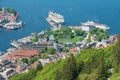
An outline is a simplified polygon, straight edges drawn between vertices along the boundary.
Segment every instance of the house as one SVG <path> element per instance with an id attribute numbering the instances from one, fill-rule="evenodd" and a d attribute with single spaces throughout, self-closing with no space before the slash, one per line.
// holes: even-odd
<path id="1" fill-rule="evenodd" d="M 111 41 L 111 44 L 113 44 L 117 42 L 120 37 L 119 35 L 112 35 L 114 36 L 110 36 L 109 40 Z"/>
<path id="2" fill-rule="evenodd" d="M 97 42 L 96 44 L 96 48 L 105 48 L 105 47 L 102 42 Z"/>
<path id="3" fill-rule="evenodd" d="M 55 39 L 54 40 L 54 35 L 50 35 L 49 37 L 49 41 L 54 41 Z"/>
<path id="4" fill-rule="evenodd" d="M 31 33 L 31 39 L 33 39 L 37 37 L 37 34 L 35 33 Z"/>
<path id="5" fill-rule="evenodd" d="M 39 37 L 38 42 L 47 42 L 47 38 L 40 38 Z"/>
<path id="6" fill-rule="evenodd" d="M 95 47 L 96 46 L 96 42 L 91 42 L 87 44 L 87 47 Z"/>
<path id="7" fill-rule="evenodd" d="M 3 7 L 2 10 L 3 13 L 8 13 L 8 11 L 6 7 Z"/>
<path id="8" fill-rule="evenodd" d="M 96 39 L 97 35 L 95 33 L 92 37 L 91 35 L 91 40 L 92 42 L 97 41 Z"/>
<path id="9" fill-rule="evenodd" d="M 111 41 L 108 39 L 102 39 L 102 43 L 104 47 L 106 47 L 110 45 L 111 45 Z"/>
<path id="10" fill-rule="evenodd" d="M 65 59 L 68 55 L 66 52 L 62 52 L 58 54 L 58 57 L 61 59 Z"/>
<path id="11" fill-rule="evenodd" d="M 53 46 L 55 50 L 58 50 L 59 47 L 57 43 L 53 43 Z"/>
<path id="12" fill-rule="evenodd" d="M 76 43 L 77 48 L 78 47 L 84 44 L 83 42 L 79 41 L 77 42 Z"/>
<path id="13" fill-rule="evenodd" d="M 68 51 L 71 53 L 75 53 L 73 54 L 80 52 L 80 48 L 78 47 L 73 47 L 75 48 L 72 48 Z"/>
<path id="14" fill-rule="evenodd" d="M 65 45 L 68 47 L 73 47 L 73 43 L 71 42 L 65 42 Z"/>
<path id="15" fill-rule="evenodd" d="M 4 66 L 9 65 L 11 63 L 10 60 L 4 60 L 0 62 L 1 67 Z"/>
<path id="16" fill-rule="evenodd" d="M 1 73 L 2 77 L 6 79 L 7 80 L 12 76 L 17 73 L 16 72 L 13 68 L 9 68 L 7 69 Z"/>
<path id="17" fill-rule="evenodd" d="M 91 29 L 96 27 L 92 26 L 81 26 L 81 30 L 88 32 L 90 32 Z"/>
<path id="18" fill-rule="evenodd" d="M 28 64 L 24 63 L 20 61 L 20 62 L 17 63 L 15 68 L 16 72 L 20 73 L 21 72 L 25 70 L 27 68 Z"/>
<path id="19" fill-rule="evenodd" d="M 50 60 L 48 59 L 39 59 L 40 62 L 41 60 L 42 66 L 44 66 L 50 62 Z"/>

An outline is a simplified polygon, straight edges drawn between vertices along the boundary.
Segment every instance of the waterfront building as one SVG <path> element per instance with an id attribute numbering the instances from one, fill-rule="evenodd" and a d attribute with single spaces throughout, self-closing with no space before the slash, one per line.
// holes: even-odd
<path id="1" fill-rule="evenodd" d="M 1 76 L 5 78 L 5 80 L 7 80 L 12 76 L 17 73 L 16 72 L 13 68 L 9 68 L 5 70 L 6 71 L 0 72 L 0 74 L 3 75 Z"/>
<path id="2" fill-rule="evenodd" d="M 6 7 L 3 7 L 2 10 L 3 13 L 8 13 L 8 11 Z"/>
<path id="3" fill-rule="evenodd" d="M 15 62 L 17 60 L 18 62 L 21 58 L 25 58 L 25 57 L 29 59 L 32 57 L 39 56 L 40 56 L 40 52 L 37 50 L 16 50 L 12 52 L 11 53 L 2 59 L 7 60 L 9 60 L 13 62 Z"/>
<path id="4" fill-rule="evenodd" d="M 95 27 L 87 26 L 80 26 L 81 28 L 81 30 L 88 32 L 90 32 L 91 29 Z"/>
<path id="5" fill-rule="evenodd" d="M 46 48 L 47 47 L 53 46 L 53 43 L 49 42 L 37 42 L 39 43 L 35 43 L 23 44 L 19 46 L 19 49 L 23 49 L 32 50 L 42 50 Z"/>

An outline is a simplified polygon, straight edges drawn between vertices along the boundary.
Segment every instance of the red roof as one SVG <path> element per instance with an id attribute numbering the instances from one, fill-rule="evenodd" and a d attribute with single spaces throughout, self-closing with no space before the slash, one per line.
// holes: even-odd
<path id="1" fill-rule="evenodd" d="M 0 18 L 5 18 L 5 16 L 0 16 Z"/>
<path id="2" fill-rule="evenodd" d="M 31 57 L 29 56 L 39 55 L 39 51 L 37 50 L 17 50 L 12 53 L 16 56 L 26 56 Z"/>
<path id="3" fill-rule="evenodd" d="M 41 53 L 37 50 L 17 50 L 11 53 L 5 57 L 4 56 L 3 60 L 8 60 L 6 59 L 13 60 L 19 60 L 21 58 L 25 57 L 29 58 L 33 56 L 39 56 L 40 54 Z"/>
<path id="4" fill-rule="evenodd" d="M 73 52 L 77 52 L 78 51 L 77 48 L 72 48 L 68 51 Z"/>

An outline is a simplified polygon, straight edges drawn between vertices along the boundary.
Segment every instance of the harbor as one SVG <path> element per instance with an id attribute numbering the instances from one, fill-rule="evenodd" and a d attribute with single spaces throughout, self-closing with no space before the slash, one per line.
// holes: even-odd
<path id="1" fill-rule="evenodd" d="M 107 1 L 102 0 L 102 2 L 106 2 L 104 4 L 108 4 L 108 5 L 109 6 L 104 5 L 102 6 L 100 5 L 99 7 L 94 5 L 90 5 L 96 0 L 88 1 L 89 8 L 88 6 L 86 9 L 86 2 L 84 1 L 77 0 L 77 1 L 81 6 L 79 12 L 77 6 L 72 6 L 70 5 L 75 5 L 77 4 L 73 2 L 75 1 L 70 0 L 71 3 L 67 6 L 66 7 L 66 2 L 68 2 L 63 0 L 59 1 L 54 1 L 56 0 L 51 1 L 51 4 L 52 6 L 48 6 L 45 1 L 40 1 L 38 0 L 34 1 L 30 1 L 29 4 L 27 0 L 23 1 L 24 4 L 21 7 L 21 1 L 17 1 L 3 0 L 0 2 L 0 6 L 3 7 L 9 7 L 13 8 L 19 13 L 18 22 L 21 21 L 25 22 L 26 24 L 27 25 L 23 25 L 23 27 L 17 30 L 11 30 L 13 31 L 7 30 L 2 28 L 0 34 L 1 37 L 0 42 L 1 45 L 5 45 L 4 46 L 0 46 L 0 50 L 5 51 L 11 46 L 10 44 L 11 40 L 16 40 L 23 37 L 27 36 L 33 32 L 35 32 L 37 33 L 41 31 L 52 27 L 46 22 L 45 18 L 48 17 L 48 12 L 52 10 L 55 10 L 55 12 L 60 14 L 64 15 L 65 21 L 65 23 L 64 24 L 68 26 L 71 25 L 80 25 L 80 22 L 86 22 L 87 20 L 92 21 L 98 21 L 96 22 L 102 21 L 99 23 L 106 24 L 111 27 L 110 34 L 115 34 L 119 33 L 119 27 L 118 27 L 120 22 L 119 15 L 119 3 L 120 2 L 116 3 L 113 1 L 109 4 L 107 2 Z M 111 7 L 111 5 L 110 4 L 113 4 L 112 7 L 116 10 L 110 10 L 109 7 Z M 97 5 L 102 4 L 99 0 L 96 4 Z M 62 8 L 58 8 L 57 5 L 63 6 Z M 113 14 L 113 16 L 112 17 L 109 13 Z M 50 3 L 50 1 L 47 1 L 47 4 L 48 3 Z M 31 6 L 32 4 L 37 6 Z M 59 3 L 63 3 L 64 4 L 59 4 Z M 46 7 L 45 6 L 47 6 L 49 7 L 44 8 Z M 96 14 L 93 13 L 97 12 L 96 13 Z M 104 14 L 102 13 L 103 11 L 104 13 Z M 105 7 L 104 9 L 102 8 Z M 83 3 L 85 4 L 82 4 Z M 99 12 L 101 13 L 98 13 Z"/>
<path id="2" fill-rule="evenodd" d="M 106 0 L 97 1 L 95 0 L 71 0 L 67 1 L 63 0 L 50 0 L 52 1 L 46 0 L 29 0 L 31 1 L 25 0 L 21 1 L 17 0 L 1 0 L 0 3 L 0 80 L 34 80 L 32 79 L 39 80 L 56 80 L 60 79 L 62 80 L 66 79 L 71 80 L 81 79 L 92 80 L 102 80 L 100 79 L 111 80 L 116 79 L 120 80 L 119 73 L 120 72 L 119 67 L 120 61 L 119 56 L 115 56 L 120 54 L 119 52 L 120 46 L 120 29 L 119 25 L 120 21 L 120 1 Z"/>
<path id="3" fill-rule="evenodd" d="M 13 30 L 23 27 L 23 25 L 24 25 L 22 21 L 18 22 L 17 21 L 17 20 L 19 16 L 19 15 L 14 9 L 10 8 L 2 7 L 0 13 L 0 23 L 1 29 L 3 27 L 5 29 L 9 30 Z M 12 11 L 12 12 L 11 13 L 11 11 Z"/>

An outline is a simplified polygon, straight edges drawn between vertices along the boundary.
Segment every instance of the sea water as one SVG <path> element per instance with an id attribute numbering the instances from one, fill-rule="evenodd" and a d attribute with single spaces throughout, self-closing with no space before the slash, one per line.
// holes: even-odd
<path id="1" fill-rule="evenodd" d="M 116 34 L 120 33 L 120 0 L 0 0 L 0 7 L 8 7 L 13 8 L 20 14 L 19 21 L 21 20 L 26 23 L 24 27 L 20 29 L 11 31 L 3 29 L 2 30 L 0 33 L 0 50 L 5 51 L 10 47 L 10 42 L 13 40 L 17 40 L 17 39 L 25 37 L 31 34 L 32 33 L 37 33 L 41 31 L 51 27 L 46 21 L 45 19 L 48 15 L 48 12 L 52 10 L 63 15 L 65 19 L 65 23 L 64 24 L 65 26 L 72 25 L 80 25 L 81 22 L 85 22 L 86 21 L 91 20 L 108 25 L 110 28 L 111 26 L 110 33 L 111 34 Z"/>

